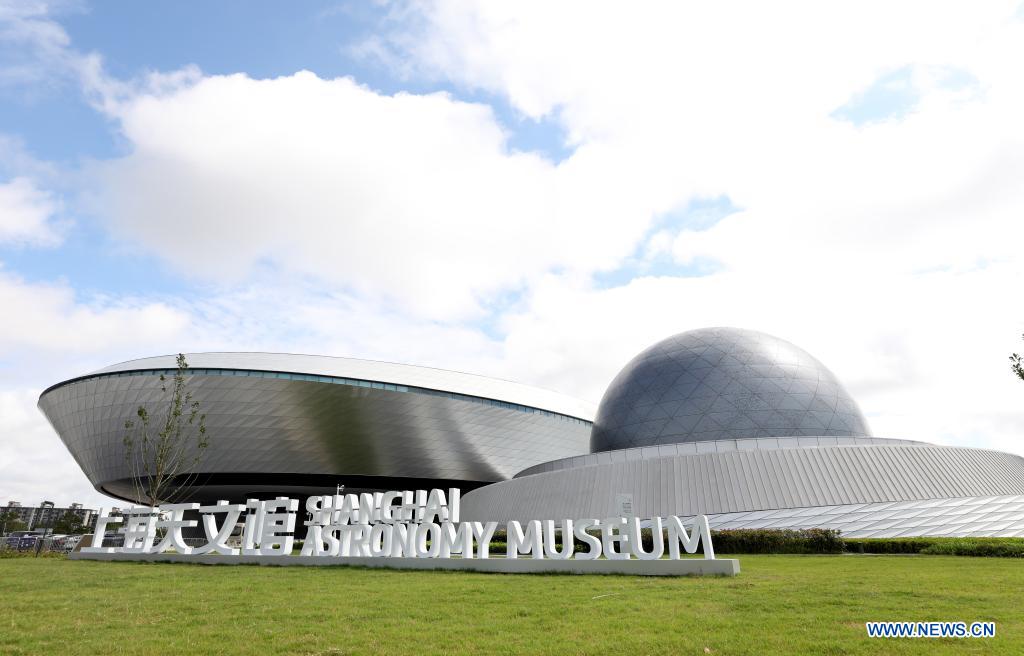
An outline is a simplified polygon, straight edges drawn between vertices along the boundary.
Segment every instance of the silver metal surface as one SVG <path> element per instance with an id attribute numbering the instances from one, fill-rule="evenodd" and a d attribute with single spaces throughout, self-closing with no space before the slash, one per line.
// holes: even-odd
<path id="1" fill-rule="evenodd" d="M 522 407 L 492 402 L 484 398 L 400 390 L 401 378 L 391 389 L 262 375 L 228 375 L 218 374 L 189 375 L 189 385 L 207 416 L 206 422 L 210 444 L 194 473 L 198 475 L 182 498 L 199 500 L 240 499 L 250 496 L 302 495 L 334 491 L 338 483 L 352 490 L 458 486 L 465 489 L 504 479 L 533 464 L 586 451 L 591 426 L 587 421 L 547 411 L 525 411 Z M 124 424 L 140 404 L 155 409 L 163 398 L 156 369 L 132 373 L 108 372 L 54 387 L 42 394 L 38 404 L 93 485 L 103 492 L 126 499 L 133 494 L 124 454 Z M 194 355 L 188 358 L 198 364 L 243 364 L 240 359 L 207 361 Z M 271 365 L 268 360 L 244 361 L 245 365 Z M 484 389 L 492 391 L 507 387 L 501 382 Z M 521 402 L 530 394 L 506 395 Z M 422 384 L 430 383 L 422 376 L 414 380 Z M 440 385 L 442 376 L 430 384 Z"/>
<path id="2" fill-rule="evenodd" d="M 922 536 L 973 537 L 1024 537 L 1024 496 L 967 497 L 880 503 L 828 506 L 731 513 L 709 516 L 709 523 L 713 529 L 790 529 L 823 528 L 839 530 L 844 537 L 899 537 Z"/>
<path id="3" fill-rule="evenodd" d="M 224 352 L 186 354 L 190 368 L 201 368 L 298 373 L 340 378 L 351 378 L 432 389 L 509 402 L 592 421 L 596 407 L 591 403 L 559 393 L 510 381 L 454 371 L 395 363 L 325 356 L 296 354 Z M 128 361 L 100 369 L 91 375 L 123 371 L 162 369 L 175 369 L 175 355 L 164 355 Z"/>
<path id="4" fill-rule="evenodd" d="M 891 445 L 829 446 L 724 451 L 692 455 L 674 455 L 585 466 L 523 476 L 472 491 L 463 498 L 463 517 L 468 520 L 488 519 L 498 521 L 616 516 L 620 513 L 617 498 L 628 494 L 634 513 L 639 517 L 710 515 L 803 508 L 812 516 L 814 507 L 959 498 L 1024 495 L 1024 457 L 980 449 L 895 444 Z"/>
<path id="5" fill-rule="evenodd" d="M 801 437 L 781 437 L 689 442 L 626 449 L 574 456 L 535 465 L 516 474 L 516 478 L 541 473 L 592 465 L 639 460 L 676 455 L 694 455 L 702 453 L 718 453 L 734 451 L 830 446 L 897 445 L 934 446 L 928 443 L 918 441 L 871 437 L 849 437 L 805 436 Z"/>
<path id="6" fill-rule="evenodd" d="M 867 423 L 853 399 L 825 366 L 801 349 L 781 339 L 753 331 L 730 328 L 705 328 L 678 334 L 649 347 L 628 363 L 612 382 L 599 405 L 591 440 L 591 452 L 609 451 L 635 447 L 728 439 L 806 436 L 871 436 Z"/>

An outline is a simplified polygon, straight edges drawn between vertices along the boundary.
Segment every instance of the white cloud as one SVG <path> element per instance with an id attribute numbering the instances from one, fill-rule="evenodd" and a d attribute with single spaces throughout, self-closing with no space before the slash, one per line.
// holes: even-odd
<path id="1" fill-rule="evenodd" d="M 133 151 L 126 157 L 99 165 L 94 172 L 96 207 L 117 234 L 138 242 L 189 274 L 220 281 L 238 281 L 266 262 L 284 272 L 311 276 L 431 318 L 458 318 L 477 314 L 493 295 L 518 288 L 551 269 L 587 270 L 610 265 L 629 252 L 642 234 L 654 206 L 626 184 L 607 184 L 610 171 L 594 170 L 586 160 L 557 166 L 534 154 L 509 152 L 505 135 L 488 106 L 457 101 L 445 94 L 385 96 L 345 79 L 323 80 L 308 72 L 271 80 L 254 80 L 242 75 L 206 77 L 163 93 L 143 92 L 117 106 L 116 115 Z"/>
<path id="2" fill-rule="evenodd" d="M 69 3 L 56 3 L 10 0 L 1 0 L 0 5 L 0 80 L 0 87 L 16 88 L 31 95 L 52 90 L 68 80 L 70 53 L 70 39 L 63 27 L 53 20 L 55 10 L 68 8 Z"/>
<path id="3" fill-rule="evenodd" d="M 53 195 L 40 189 L 29 178 L 19 177 L 0 184 L 0 243 L 40 246 L 54 246 L 61 241 L 59 230 L 54 224 L 53 217 L 58 212 L 60 205 Z"/>
<path id="4" fill-rule="evenodd" d="M 0 323 L 0 351 L 7 358 L 21 358 L 22 353 L 33 353 L 37 356 L 84 357 L 93 358 L 104 353 L 152 347 L 170 341 L 188 328 L 188 314 L 164 303 L 138 299 L 96 299 L 92 302 L 76 299 L 73 289 L 65 284 L 29 283 L 10 275 L 0 274 L 0 307 L 4 308 L 5 319 Z"/>
<path id="5" fill-rule="evenodd" d="M 40 389 L 20 389 L 16 390 L 0 390 L 0 434 L 3 438 L 0 444 L 0 480 L 3 484 L 0 494 L 0 505 L 6 505 L 8 501 L 17 501 L 25 505 L 34 505 L 44 500 L 50 500 L 65 506 L 78 501 L 92 508 L 115 505 L 109 498 L 94 491 L 82 471 L 71 457 L 43 416 L 35 407 Z"/>
<path id="6" fill-rule="evenodd" d="M 162 352 L 174 343 L 182 341 L 189 327 L 187 314 L 163 304 L 129 299 L 77 299 L 73 291 L 65 285 L 28 283 L 13 276 L 0 273 L 0 307 L 4 309 L 0 332 L 0 506 L 13 499 L 28 505 L 46 499 L 65 504 L 77 501 L 92 504 L 110 504 L 110 500 L 93 491 L 84 475 L 36 406 L 38 395 L 46 386 L 143 353 Z"/>
<path id="7" fill-rule="evenodd" d="M 614 4 L 557 5 L 436 2 L 401 13 L 388 57 L 406 67 L 504 96 L 529 117 L 555 116 L 579 148 L 572 159 L 592 171 L 619 170 L 625 187 L 668 207 L 696 195 L 726 195 L 742 209 L 709 228 L 658 230 L 644 248 L 650 257 L 669 248 L 681 267 L 713 259 L 721 272 L 702 277 L 638 279 L 626 286 L 604 290 L 551 276 L 534 286 L 528 302 L 505 319 L 507 360 L 518 375 L 591 397 L 598 395 L 619 366 L 653 340 L 702 325 L 737 325 L 766 330 L 802 345 L 838 372 L 861 401 L 879 435 L 1001 447 L 1021 454 L 1020 384 L 1009 375 L 1006 360 L 1024 326 L 1016 299 L 1024 276 L 1021 260 L 1024 159 L 1024 85 L 1016 63 L 1024 56 L 1024 23 L 1014 17 L 1015 2 L 962 6 L 927 3 L 785 4 L 650 5 L 626 12 Z M 857 127 L 832 114 L 893 71 L 909 70 L 914 102 L 888 118 Z M 971 85 L 945 85 L 935 71 L 957 71 Z"/>

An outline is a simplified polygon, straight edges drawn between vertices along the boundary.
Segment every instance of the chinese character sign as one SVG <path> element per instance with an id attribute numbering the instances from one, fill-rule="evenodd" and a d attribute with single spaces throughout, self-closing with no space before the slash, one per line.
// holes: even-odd
<path id="1" fill-rule="evenodd" d="M 283 496 L 270 500 L 249 499 L 245 504 L 218 503 L 204 506 L 197 503 L 170 504 L 154 508 L 132 508 L 120 518 L 101 511 L 91 545 L 82 550 L 88 553 L 160 554 L 294 557 L 491 558 L 490 544 L 499 526 L 498 522 L 460 521 L 460 491 L 433 489 L 311 496 L 305 500 L 303 522 L 307 532 L 297 553 L 295 531 L 300 502 Z M 635 516 L 598 519 L 510 521 L 504 525 L 507 536 L 504 557 L 564 560 L 593 560 L 603 557 L 610 560 L 681 558 L 683 553 L 695 553 L 702 543 L 705 559 L 715 558 L 706 516 L 696 516 L 687 529 L 680 517 L 654 518 L 644 521 Z M 108 529 L 123 522 L 123 546 L 102 547 Z M 650 543 L 645 543 L 643 529 L 650 528 Z M 185 531 L 202 537 L 187 542 Z"/>

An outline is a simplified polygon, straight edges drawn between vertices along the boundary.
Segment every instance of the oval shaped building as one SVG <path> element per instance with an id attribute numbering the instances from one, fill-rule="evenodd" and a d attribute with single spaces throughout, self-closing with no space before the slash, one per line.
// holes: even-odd
<path id="1" fill-rule="evenodd" d="M 593 405 L 546 390 L 497 379 L 425 367 L 333 357 L 261 353 L 189 353 L 187 383 L 205 414 L 210 444 L 187 479 L 178 499 L 203 502 L 332 493 L 342 484 L 350 491 L 457 487 L 467 490 L 507 478 L 534 464 L 587 451 Z M 162 356 L 126 362 L 52 386 L 41 394 L 39 406 L 97 491 L 136 502 L 123 442 L 126 422 L 141 404 L 155 411 L 162 399 L 160 375 L 172 376 L 176 370 L 175 356 Z"/>

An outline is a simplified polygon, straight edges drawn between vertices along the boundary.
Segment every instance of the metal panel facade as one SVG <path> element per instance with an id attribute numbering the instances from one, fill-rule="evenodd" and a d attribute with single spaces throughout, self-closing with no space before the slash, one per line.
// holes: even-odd
<path id="1" fill-rule="evenodd" d="M 472 374 L 396 363 L 313 355 L 265 353 L 212 352 L 188 354 L 187 359 L 191 368 L 214 368 L 297 373 L 336 377 L 346 377 L 446 391 L 509 402 L 546 410 L 591 421 L 596 410 L 591 403 L 552 391 L 509 381 Z M 104 368 L 90 375 L 116 372 L 175 368 L 175 355 L 165 355 L 133 360 Z"/>
<path id="2" fill-rule="evenodd" d="M 471 492 L 464 497 L 463 512 L 466 519 L 517 520 L 613 516 L 615 494 L 634 494 L 636 516 L 698 515 L 949 498 L 1024 495 L 1024 458 L 1007 453 L 955 447 L 872 444 L 860 446 L 746 450 L 649 458 L 645 460 L 593 465 L 523 476 Z M 664 476 L 668 462 L 674 475 Z M 915 486 L 903 483 L 913 478 Z M 586 486 L 581 497 L 579 486 Z M 677 495 L 675 485 L 683 490 Z"/>
<path id="3" fill-rule="evenodd" d="M 309 493 L 317 489 L 333 491 L 335 483 L 361 489 L 456 485 L 467 489 L 509 477 L 519 470 L 542 461 L 586 452 L 591 425 L 582 419 L 469 399 L 387 389 L 253 375 L 222 375 L 190 375 L 189 385 L 207 416 L 206 422 L 210 443 L 197 469 L 201 475 L 186 498 L 207 499 Z M 38 404 L 96 489 L 124 498 L 131 495 L 130 475 L 123 452 L 124 423 L 140 404 L 153 407 L 162 400 L 158 375 L 141 373 L 96 376 L 53 387 L 42 395 Z"/>
<path id="4" fill-rule="evenodd" d="M 596 452 L 646 446 L 729 439 L 806 436 L 870 436 L 867 423 L 853 399 L 825 366 L 801 349 L 781 339 L 753 331 L 730 328 L 705 328 L 675 335 L 652 346 L 631 360 L 612 382 L 600 403 L 591 441 L 591 451 Z"/>

